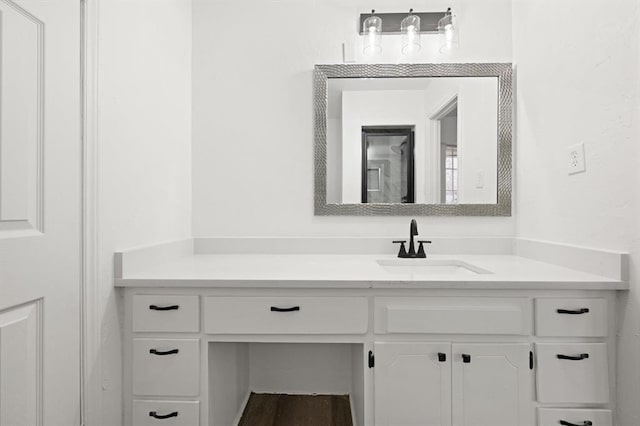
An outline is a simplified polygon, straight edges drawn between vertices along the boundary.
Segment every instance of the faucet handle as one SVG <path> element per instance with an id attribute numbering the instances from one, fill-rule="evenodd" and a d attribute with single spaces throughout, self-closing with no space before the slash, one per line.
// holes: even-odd
<path id="1" fill-rule="evenodd" d="M 407 255 L 406 248 L 405 246 L 406 240 L 394 240 L 393 243 L 396 244 L 400 244 L 400 248 L 399 250 L 398 257 L 406 257 Z"/>
<path id="2" fill-rule="evenodd" d="M 423 244 L 430 244 L 433 242 L 426 240 L 418 240 L 419 245 L 417 255 L 417 257 L 422 258 L 426 258 L 426 255 Z"/>

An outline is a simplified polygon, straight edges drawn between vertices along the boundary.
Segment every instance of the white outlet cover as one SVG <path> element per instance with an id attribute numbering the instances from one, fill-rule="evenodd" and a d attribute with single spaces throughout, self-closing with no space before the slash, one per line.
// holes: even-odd
<path id="1" fill-rule="evenodd" d="M 476 173 L 476 183 L 475 185 L 476 189 L 483 189 L 484 187 L 484 170 L 478 170 Z"/>
<path id="2" fill-rule="evenodd" d="M 584 143 L 580 143 L 569 147 L 567 151 L 567 171 L 569 175 L 584 172 L 586 171 L 585 158 L 585 152 Z"/>
<path id="3" fill-rule="evenodd" d="M 351 42 L 345 42 L 342 44 L 343 52 L 343 62 L 346 63 L 352 63 L 356 62 L 354 44 Z"/>

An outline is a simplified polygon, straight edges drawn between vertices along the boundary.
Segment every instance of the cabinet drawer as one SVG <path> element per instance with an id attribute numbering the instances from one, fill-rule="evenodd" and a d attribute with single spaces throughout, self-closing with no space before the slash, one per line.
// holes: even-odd
<path id="1" fill-rule="evenodd" d="M 561 421 L 580 426 L 591 424 L 594 426 L 613 426 L 612 413 L 610 410 L 580 409 L 538 409 L 538 426 L 559 426 Z"/>
<path id="2" fill-rule="evenodd" d="M 368 328 L 368 301 L 364 297 L 316 297 L 312 298 L 278 297 L 206 297 L 204 303 L 204 329 L 206 333 L 215 334 L 335 334 L 367 333 Z"/>
<path id="3" fill-rule="evenodd" d="M 133 295 L 133 332 L 199 332 L 199 296 L 152 295 Z"/>
<path id="4" fill-rule="evenodd" d="M 440 297 L 418 298 L 392 298 L 380 297 L 375 299 L 375 333 L 417 333 L 440 334 L 490 334 L 513 335 L 529 335 L 531 328 L 531 303 L 529 299 L 523 298 L 450 298 Z"/>
<path id="5" fill-rule="evenodd" d="M 607 348 L 605 343 L 574 343 L 570 344 L 536 343 L 537 354 L 538 400 L 542 403 L 609 403 L 609 382 Z"/>
<path id="6" fill-rule="evenodd" d="M 133 339 L 133 394 L 140 395 L 185 396 L 197 396 L 199 392 L 200 347 L 198 339 Z"/>
<path id="7" fill-rule="evenodd" d="M 536 334 L 540 336 L 559 336 L 570 337 L 574 336 L 585 337 L 607 337 L 607 300 L 602 298 L 538 298 L 535 302 L 536 310 L 535 314 Z"/>
<path id="8" fill-rule="evenodd" d="M 132 425 L 139 426 L 199 426 L 199 401 L 152 401 L 134 400 L 133 405 L 133 420 Z"/>

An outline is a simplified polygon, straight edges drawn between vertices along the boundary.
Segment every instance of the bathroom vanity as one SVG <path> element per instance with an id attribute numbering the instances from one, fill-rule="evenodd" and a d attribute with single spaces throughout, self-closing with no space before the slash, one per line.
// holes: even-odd
<path id="1" fill-rule="evenodd" d="M 508 239 L 447 242 L 435 240 L 428 259 L 396 259 L 390 241 L 371 239 L 350 245 L 338 240 L 241 241 L 255 248 L 255 254 L 240 254 L 239 244 L 221 239 L 195 239 L 116 254 L 116 277 L 124 298 L 125 425 L 229 426 L 238 423 L 250 393 L 328 394 L 349 395 L 354 426 L 414 424 L 419 425 L 492 426 L 613 425 L 615 402 L 616 291 L 628 289 L 624 269 L 625 255 Z M 468 256 L 443 253 L 466 245 Z M 559 257 L 568 268 L 547 261 Z M 349 254 L 358 244 L 364 254 Z"/>

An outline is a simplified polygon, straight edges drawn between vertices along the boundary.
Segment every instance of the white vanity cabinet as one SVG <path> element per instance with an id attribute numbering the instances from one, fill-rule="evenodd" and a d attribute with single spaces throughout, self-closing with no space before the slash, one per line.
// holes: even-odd
<path id="1" fill-rule="evenodd" d="M 531 399 L 532 373 L 530 363 L 530 345 L 526 343 L 489 343 L 485 344 L 454 344 L 452 352 L 453 396 L 452 400 L 453 426 L 526 426 L 531 424 Z"/>
<path id="2" fill-rule="evenodd" d="M 410 343 L 378 342 L 374 344 L 375 358 L 375 413 L 376 425 L 416 425 L 451 426 L 451 396 L 452 380 L 451 343 L 430 343 L 414 342 Z"/>
<path id="3" fill-rule="evenodd" d="M 531 299 L 523 298 L 471 297 L 375 297 L 375 331 L 383 338 L 392 338 L 419 334 L 422 339 L 428 340 L 440 335 L 452 340 L 445 343 L 375 342 L 375 426 L 411 425 L 458 426 L 530 426 L 531 422 L 532 357 L 531 343 L 500 343 L 501 337 L 489 337 L 494 341 L 483 343 L 467 343 L 464 336 L 478 336 L 485 340 L 490 336 L 528 336 L 531 332 Z"/>
<path id="4" fill-rule="evenodd" d="M 127 316 L 129 338 L 125 345 L 125 374 L 132 400 L 130 411 L 125 424 L 136 426 L 200 426 L 201 352 L 199 333 L 200 329 L 200 303 L 198 295 L 157 294 L 132 294 L 126 298 L 130 311 Z"/>
<path id="5" fill-rule="evenodd" d="M 530 416 L 532 375 L 529 364 L 529 344 L 460 344 L 440 343 L 375 343 L 376 358 L 375 371 L 375 425 L 380 426 L 408 425 L 449 426 L 527 426 L 531 424 Z"/>
<path id="6" fill-rule="evenodd" d="M 535 299 L 536 313 L 536 335 L 538 340 L 535 346 L 537 362 L 537 399 L 540 404 L 538 411 L 538 426 L 547 426 L 551 424 L 580 425 L 612 425 L 612 410 L 600 408 L 612 406 L 611 394 L 613 394 L 611 382 L 615 352 L 612 347 L 614 331 L 610 308 L 611 302 L 605 297 L 565 297 L 561 298 L 549 297 L 539 297 Z M 595 406 L 601 409 L 581 409 L 584 405 Z M 546 408 L 560 405 L 567 409 L 562 410 Z"/>
<path id="7" fill-rule="evenodd" d="M 543 426 L 590 421 L 612 426 L 615 390 L 615 292 L 606 290 L 447 289 L 371 288 L 231 288 L 220 288 L 124 288 L 125 312 L 125 425 L 232 426 L 238 422 L 250 392 L 349 394 L 355 426 Z"/>

